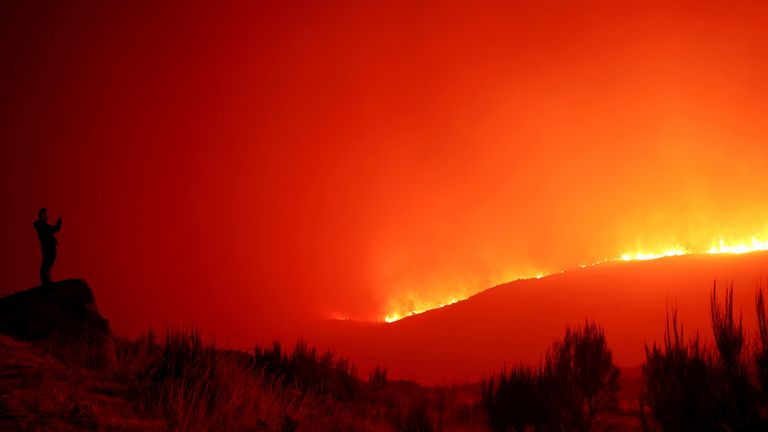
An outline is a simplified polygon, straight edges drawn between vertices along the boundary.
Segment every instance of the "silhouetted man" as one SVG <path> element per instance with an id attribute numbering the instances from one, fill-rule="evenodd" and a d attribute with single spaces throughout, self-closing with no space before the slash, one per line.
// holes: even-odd
<path id="1" fill-rule="evenodd" d="M 55 262 L 57 254 L 57 241 L 54 234 L 60 230 L 62 221 L 61 215 L 54 226 L 47 223 L 49 218 L 48 210 L 45 208 L 41 208 L 38 213 L 39 217 L 37 221 L 35 221 L 33 225 L 36 230 L 40 244 L 42 253 L 42 261 L 40 269 L 40 278 L 43 285 L 51 283 L 51 270 Z"/>

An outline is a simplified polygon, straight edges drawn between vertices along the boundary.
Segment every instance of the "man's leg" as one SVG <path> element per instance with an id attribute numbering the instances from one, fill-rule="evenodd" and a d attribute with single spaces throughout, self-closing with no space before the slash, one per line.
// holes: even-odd
<path id="1" fill-rule="evenodd" d="M 43 251 L 43 257 L 40 272 L 41 282 L 43 285 L 52 283 L 51 272 L 52 267 L 55 263 L 57 252 L 55 247 Z"/>
<path id="2" fill-rule="evenodd" d="M 52 267 L 54 266 L 57 256 L 57 249 L 55 246 L 50 250 L 49 255 L 49 260 L 50 258 L 49 265 L 47 271 L 47 275 L 49 283 L 53 282 L 52 281 L 52 277 L 51 275 Z"/>
<path id="3" fill-rule="evenodd" d="M 45 285 L 49 283 L 50 275 L 47 269 L 47 260 L 45 254 L 43 254 L 40 267 L 40 273 L 39 271 L 41 285 Z"/>

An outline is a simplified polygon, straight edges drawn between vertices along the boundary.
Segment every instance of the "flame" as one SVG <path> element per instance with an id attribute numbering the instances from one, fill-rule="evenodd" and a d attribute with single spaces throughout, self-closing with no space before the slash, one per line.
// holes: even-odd
<path id="1" fill-rule="evenodd" d="M 719 240 L 718 244 L 714 245 L 707 250 L 706 254 L 722 254 L 726 253 L 733 254 L 740 254 L 759 251 L 764 251 L 768 250 L 768 241 L 760 240 L 756 237 L 752 237 L 751 243 L 731 244 L 726 243 L 724 239 Z"/>
<path id="2" fill-rule="evenodd" d="M 579 268 L 585 268 L 610 262 L 627 261 L 644 261 L 676 256 L 695 254 L 742 254 L 761 251 L 768 251 L 768 240 L 762 240 L 756 236 L 747 241 L 727 241 L 721 237 L 714 241 L 708 249 L 700 250 L 678 245 L 671 247 L 660 248 L 654 251 L 646 251 L 636 250 L 632 252 L 625 252 L 618 257 L 601 259 L 588 264 L 580 264 Z M 392 323 L 408 316 L 419 314 L 429 310 L 436 309 L 451 305 L 469 297 L 467 296 L 454 295 L 448 302 L 440 303 L 431 303 L 427 302 L 420 304 L 420 307 L 403 312 L 394 312 L 386 315 L 382 320 L 388 323 Z M 513 279 L 507 279 L 499 284 L 510 280 L 541 279 L 554 273 L 537 272 Z M 556 273 L 564 273 L 563 269 Z"/>
<path id="3" fill-rule="evenodd" d="M 680 256 L 684 255 L 689 254 L 689 251 L 684 248 L 674 248 L 655 253 L 647 253 L 643 252 L 627 253 L 621 255 L 620 260 L 624 261 L 651 260 L 657 259 L 665 257 L 676 256 Z"/>
<path id="4" fill-rule="evenodd" d="M 420 314 L 429 310 L 442 308 L 456 303 L 464 299 L 455 298 L 451 298 L 448 302 L 440 304 L 436 307 L 418 310 L 411 310 L 408 314 L 408 316 L 413 315 Z M 384 319 L 385 322 L 390 323 L 401 319 L 405 317 L 396 313 L 390 314 L 392 315 L 387 315 Z"/>

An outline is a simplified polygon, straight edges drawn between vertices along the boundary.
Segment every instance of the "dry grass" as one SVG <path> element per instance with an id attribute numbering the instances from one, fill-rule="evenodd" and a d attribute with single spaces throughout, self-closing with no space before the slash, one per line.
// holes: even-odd
<path id="1" fill-rule="evenodd" d="M 424 388 L 415 383 L 386 380 L 386 370 L 379 369 L 372 383 L 365 383 L 358 379 L 354 368 L 347 360 L 333 356 L 330 352 L 320 353 L 301 341 L 288 353 L 277 343 L 268 348 L 256 348 L 253 353 L 220 350 L 202 344 L 196 332 L 177 332 L 169 334 L 164 344 L 153 348 L 150 337 L 143 338 L 144 347 L 134 347 L 131 351 L 145 358 L 144 362 L 132 360 L 130 356 L 120 356 L 122 364 L 130 364 L 134 371 L 128 373 L 142 376 L 149 390 L 143 407 L 149 415 L 167 418 L 171 426 L 184 430 L 348 431 L 412 431 L 477 430 L 483 426 L 475 412 L 468 415 L 474 404 L 460 403 L 459 399 L 466 398 L 467 389 L 462 387 Z"/>
<path id="2" fill-rule="evenodd" d="M 379 432 L 475 431 L 489 430 L 487 414 L 480 401 L 481 383 L 425 388 L 411 381 L 388 380 L 385 368 L 374 370 L 365 381 L 359 379 L 350 363 L 329 353 L 320 353 L 302 342 L 287 352 L 277 345 L 248 352 L 219 349 L 203 342 L 196 331 L 170 331 L 166 337 L 159 338 L 151 331 L 135 340 L 115 339 L 79 354 L 82 345 L 48 341 L 32 344 L 16 342 L 8 338 L 0 338 L 0 430 L 219 431 L 368 431 Z M 597 430 L 627 430 L 624 418 L 596 419 Z M 89 361 L 104 356 L 111 361 Z"/>
<path id="3" fill-rule="evenodd" d="M 108 373 L 65 365 L 58 359 L 42 352 L 41 347 L 28 343 L 17 342 L 6 336 L 0 336 L 0 430 L 45 430 L 68 431 L 93 430 L 141 431 L 166 430 L 164 420 L 138 417 L 131 402 L 131 395 L 140 391 L 138 383 L 122 381 Z"/>

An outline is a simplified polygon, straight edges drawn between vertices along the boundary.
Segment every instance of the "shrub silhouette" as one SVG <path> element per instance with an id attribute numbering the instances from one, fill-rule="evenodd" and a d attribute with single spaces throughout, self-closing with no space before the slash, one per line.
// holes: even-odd
<path id="1" fill-rule="evenodd" d="M 143 381 L 146 391 L 140 404 L 143 411 L 152 416 L 167 419 L 170 428 L 181 430 L 236 430 L 253 429 L 263 423 L 264 414 L 264 402 L 279 395 L 262 377 L 249 373 L 247 368 L 243 366 L 243 354 L 217 350 L 211 345 L 203 345 L 198 330 L 168 331 L 163 344 L 155 345 L 152 333 L 132 346 L 128 345 L 122 348 L 118 357 L 125 368 L 137 368 L 136 374 Z"/>
<path id="2" fill-rule="evenodd" d="M 759 344 L 756 346 L 755 359 L 756 378 L 758 383 L 759 389 L 762 393 L 762 404 L 768 402 L 768 323 L 766 319 L 766 311 L 762 286 L 758 286 L 755 303 L 756 307 L 759 335 Z"/>
<path id="3" fill-rule="evenodd" d="M 517 366 L 508 371 L 502 370 L 500 374 L 484 381 L 482 387 L 482 401 L 488 415 L 489 423 L 494 430 L 505 431 L 511 428 L 517 431 L 530 427 L 541 429 L 590 431 L 596 414 L 613 409 L 616 405 L 620 371 L 613 363 L 612 354 L 607 345 L 603 329 L 594 322 L 586 321 L 583 327 L 575 329 L 567 326 L 563 340 L 555 341 L 546 354 L 544 365 L 536 368 Z"/>
<path id="4" fill-rule="evenodd" d="M 542 368 L 538 367 L 534 368 L 523 365 L 519 365 L 507 370 L 503 370 L 498 374 L 482 382 L 482 403 L 487 412 L 489 424 L 494 431 L 506 431 L 511 428 L 517 431 L 521 431 L 528 426 L 538 429 L 544 427 L 553 414 L 554 400 L 552 396 Z"/>
<path id="5" fill-rule="evenodd" d="M 212 369 L 204 367 L 211 362 L 213 351 L 211 347 L 204 347 L 198 330 L 192 329 L 187 331 L 167 331 L 165 342 L 162 346 L 161 354 L 157 360 L 150 364 L 148 374 L 154 382 L 160 382 L 166 379 L 181 379 L 193 371 L 200 374 L 204 370 L 213 373 Z"/>
<path id="6" fill-rule="evenodd" d="M 441 430 L 435 419 L 435 414 L 431 412 L 430 408 L 424 399 L 420 398 L 405 405 L 398 406 L 395 415 L 395 426 L 398 431 L 407 432 L 431 432 Z"/>
<path id="7" fill-rule="evenodd" d="M 377 390 L 381 389 L 385 387 L 387 382 L 387 369 L 379 365 L 375 365 L 377 366 L 371 371 L 369 373 L 368 383 L 371 389 Z"/>
<path id="8" fill-rule="evenodd" d="M 698 335 L 686 341 L 683 334 L 682 324 L 678 324 L 677 313 L 673 308 L 670 329 L 670 317 L 667 313 L 664 347 L 646 345 L 646 361 L 643 367 L 644 387 L 641 396 L 641 406 L 648 405 L 659 427 L 666 431 L 764 430 L 767 425 L 760 412 L 765 406 L 755 382 L 762 383 L 765 372 L 760 369 L 766 362 L 765 343 L 754 353 L 756 377 L 751 376 L 749 344 L 742 325 L 741 315 L 735 319 L 733 311 L 733 286 L 726 288 L 724 304 L 719 303 L 716 284 L 711 293 L 710 315 L 715 346 L 711 348 L 699 343 Z M 756 302 L 761 339 L 767 337 L 762 292 L 758 291 Z"/>
<path id="9" fill-rule="evenodd" d="M 720 396 L 718 400 L 722 423 L 734 430 L 750 430 L 757 426 L 757 421 L 759 417 L 757 395 L 757 391 L 750 379 L 749 372 L 749 354 L 746 349 L 746 339 L 742 324 L 741 314 L 739 314 L 738 321 L 734 319 L 733 308 L 733 286 L 726 287 L 725 300 L 722 308 L 717 298 L 717 288 L 715 284 L 712 291 L 710 309 L 712 326 L 717 356 L 713 356 L 715 376 L 715 394 Z"/>
<path id="10" fill-rule="evenodd" d="M 305 341 L 298 341 L 290 354 L 283 352 L 281 344 L 276 341 L 269 349 L 256 346 L 253 358 L 253 369 L 264 371 L 267 375 L 277 378 L 286 384 L 295 385 L 303 391 L 308 391 L 331 396 L 341 400 L 351 400 L 356 394 L 360 385 L 354 366 L 345 358 L 335 358 L 331 351 L 327 351 L 320 355 L 315 347 L 309 348 Z"/>
<path id="11" fill-rule="evenodd" d="M 583 328 L 574 329 L 567 326 L 564 340 L 555 342 L 547 355 L 545 370 L 545 376 L 550 377 L 553 387 L 559 390 L 560 422 L 563 427 L 583 431 L 591 430 L 593 421 L 598 412 L 614 409 L 617 405 L 620 371 L 613 363 L 612 354 L 607 345 L 603 329 L 594 322 L 586 321 Z"/>
<path id="12" fill-rule="evenodd" d="M 716 424 L 716 407 L 711 386 L 712 372 L 708 353 L 702 347 L 697 335 L 685 341 L 683 327 L 677 323 L 677 309 L 673 309 L 671 319 L 667 312 L 666 327 L 663 347 L 658 346 L 655 342 L 651 347 L 645 346 L 646 361 L 642 368 L 644 383 L 641 406 L 647 404 L 662 430 L 675 431 L 697 430 L 702 431 L 711 430 Z"/>

